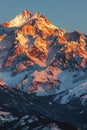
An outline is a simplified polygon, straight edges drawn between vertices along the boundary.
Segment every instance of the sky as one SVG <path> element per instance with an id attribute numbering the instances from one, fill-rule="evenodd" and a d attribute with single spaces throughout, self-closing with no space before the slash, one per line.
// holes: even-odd
<path id="1" fill-rule="evenodd" d="M 17 15 L 21 13 L 24 9 L 26 9 L 32 12 L 38 12 L 44 15 L 55 25 L 68 31 L 69 32 L 71 32 L 75 30 L 78 30 L 86 34 L 87 34 L 87 0 L 0 0 L 0 23 L 2 23 L 6 21 L 10 21 L 12 19 Z"/>

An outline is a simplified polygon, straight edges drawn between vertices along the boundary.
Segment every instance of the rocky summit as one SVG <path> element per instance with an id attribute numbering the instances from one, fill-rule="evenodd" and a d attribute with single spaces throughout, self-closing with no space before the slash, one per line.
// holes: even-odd
<path id="1" fill-rule="evenodd" d="M 21 14 L 17 15 L 13 20 L 0 24 L 0 124 L 2 129 L 9 130 L 21 129 L 24 130 L 60 130 L 58 129 L 67 130 L 72 130 L 76 129 L 83 130 L 87 130 L 87 110 L 86 112 L 87 106 L 87 35 L 76 30 L 72 32 L 68 32 L 61 28 L 54 25 L 43 15 L 37 12 L 33 13 L 25 9 Z"/>

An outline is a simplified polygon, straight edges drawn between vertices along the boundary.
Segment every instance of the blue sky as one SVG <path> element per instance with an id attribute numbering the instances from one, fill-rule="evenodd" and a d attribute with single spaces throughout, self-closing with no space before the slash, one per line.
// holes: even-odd
<path id="1" fill-rule="evenodd" d="M 0 23 L 11 20 L 12 19 L 18 14 L 19 14 L 25 9 L 30 10 L 32 12 L 39 12 L 47 17 L 51 22 L 57 26 L 67 30 L 68 31 L 78 30 L 82 32 L 87 34 L 87 0 L 0 0 Z"/>

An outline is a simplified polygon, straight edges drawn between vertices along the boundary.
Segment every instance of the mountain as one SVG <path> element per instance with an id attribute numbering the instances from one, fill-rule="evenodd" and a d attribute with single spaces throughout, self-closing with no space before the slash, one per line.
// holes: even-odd
<path id="1" fill-rule="evenodd" d="M 34 95 L 32 99 L 36 105 L 34 109 L 35 113 L 31 116 L 34 116 L 37 112 L 43 115 L 45 119 L 48 118 L 61 122 L 65 122 L 74 125 L 78 128 L 85 130 L 87 129 L 86 121 L 87 121 L 86 113 L 87 103 L 87 36 L 84 34 L 76 30 L 72 32 L 68 32 L 65 30 L 55 26 L 43 15 L 37 12 L 33 13 L 25 9 L 21 14 L 17 15 L 13 20 L 0 24 L 0 84 L 4 92 L 0 91 L 1 95 L 0 98 L 6 96 L 6 91 L 11 94 L 13 100 L 11 105 L 10 103 L 9 106 L 14 106 L 11 108 L 20 111 L 23 104 L 26 109 L 28 104 L 28 108 L 29 106 L 30 95 Z M 23 101 L 27 93 L 29 101 L 26 105 Z M 18 103 L 16 103 L 14 94 L 17 93 L 16 97 L 20 99 Z M 20 121 L 27 113 L 30 117 L 30 113 L 26 112 L 26 114 L 21 116 Z M 16 104 L 22 104 L 17 106 L 12 105 L 14 101 Z M 8 100 L 10 100 L 10 96 L 7 96 Z M 9 107 L 7 113 L 11 111 Z M 5 103 L 5 99 L 1 105 Z M 20 98 L 22 92 L 22 98 Z M 40 104 L 41 108 L 38 108 Z M 61 113 L 57 115 L 56 113 Z M 25 128 L 26 130 L 29 128 Z M 50 102 L 49 100 L 50 97 Z"/>
<path id="2" fill-rule="evenodd" d="M 53 108 L 53 107 L 49 102 L 50 106 L 48 104 L 48 100 L 52 101 L 50 100 L 53 100 L 48 97 L 42 97 L 41 99 L 35 95 L 34 94 L 30 94 L 30 95 L 21 91 L 10 87 L 6 85 L 3 85 L 3 87 L 0 83 L 0 129 L 3 130 L 60 130 L 61 127 L 62 129 L 63 130 L 69 129 L 74 130 L 78 130 L 75 127 L 70 124 L 62 122 L 57 121 L 54 119 L 52 119 L 51 115 L 47 117 L 46 113 L 48 113 L 48 108 L 47 110 L 46 106 L 51 108 L 49 109 L 52 110 Z M 5 84 L 3 80 L 2 82 Z M 44 102 L 44 107 L 43 105 Z"/>

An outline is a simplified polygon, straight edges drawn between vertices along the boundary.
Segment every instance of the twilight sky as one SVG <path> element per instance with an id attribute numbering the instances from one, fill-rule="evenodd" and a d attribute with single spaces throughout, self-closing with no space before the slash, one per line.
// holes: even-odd
<path id="1" fill-rule="evenodd" d="M 68 31 L 78 30 L 82 32 L 87 34 L 87 0 L 0 0 L 0 23 L 11 20 L 12 19 L 17 15 L 21 13 L 24 9 L 30 10 L 32 12 L 39 12 L 47 17 L 51 22 L 57 26 L 62 28 Z"/>

